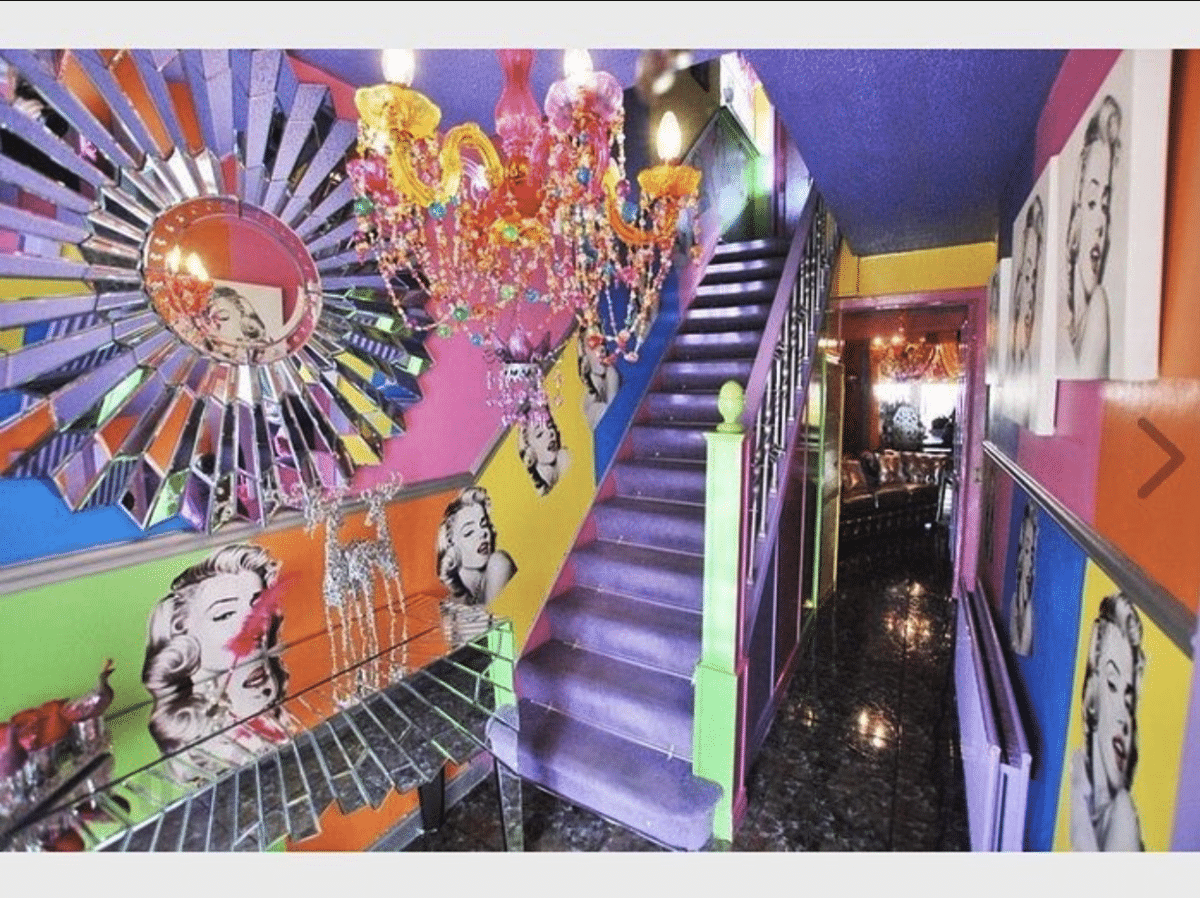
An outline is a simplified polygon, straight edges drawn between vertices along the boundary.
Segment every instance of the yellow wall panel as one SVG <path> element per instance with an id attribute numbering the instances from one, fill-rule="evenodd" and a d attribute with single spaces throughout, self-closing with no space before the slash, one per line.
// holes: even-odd
<path id="1" fill-rule="evenodd" d="M 576 358 L 573 346 L 569 343 L 547 378 L 548 392 L 553 396 L 558 383 L 561 402 L 551 410 L 569 460 L 559 480 L 544 497 L 537 493 L 527 469 L 518 456 L 516 429 L 511 429 L 478 479 L 478 485 L 486 488 L 492 501 L 492 520 L 497 532 L 497 547 L 510 553 L 518 570 L 492 604 L 493 613 L 512 618 L 516 648 L 519 652 L 573 542 L 581 521 L 591 506 L 595 492 L 592 433 L 583 414 L 583 387 L 576 370 Z"/>
<path id="2" fill-rule="evenodd" d="M 836 263 L 833 289 L 835 297 L 874 296 L 979 287 L 987 283 L 996 264 L 997 246 L 993 241 L 909 252 L 857 257 L 843 244 Z"/>

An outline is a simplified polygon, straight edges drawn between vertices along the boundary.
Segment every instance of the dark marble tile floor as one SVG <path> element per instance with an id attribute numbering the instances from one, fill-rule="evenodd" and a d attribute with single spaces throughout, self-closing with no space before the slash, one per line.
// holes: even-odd
<path id="1" fill-rule="evenodd" d="M 812 619 L 801 659 L 776 720 L 747 779 L 748 809 L 732 845 L 733 851 L 967 851 L 969 846 L 952 677 L 954 610 L 943 532 L 890 541 L 883 551 L 843 548 L 837 592 Z M 523 799 L 526 851 L 630 852 L 662 850 L 644 838 L 526 784 Z M 500 851 L 503 845 L 495 777 L 489 777 L 451 810 L 439 830 L 418 836 L 407 851 Z"/>

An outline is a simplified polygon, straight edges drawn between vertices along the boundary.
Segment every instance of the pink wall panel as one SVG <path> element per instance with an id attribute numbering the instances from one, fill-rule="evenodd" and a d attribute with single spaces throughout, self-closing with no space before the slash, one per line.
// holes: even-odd
<path id="1" fill-rule="evenodd" d="M 1120 50 L 1077 50 L 1069 51 L 1063 62 L 1056 80 L 1048 96 L 1036 133 L 1034 170 L 1036 178 L 1044 168 L 1050 157 L 1061 151 L 1087 105 L 1119 56 Z"/>
<path id="2" fill-rule="evenodd" d="M 489 406 L 483 352 L 460 333 L 450 338 L 429 337 L 425 343 L 434 364 L 418 379 L 424 397 L 405 413 L 405 434 L 387 441 L 382 466 L 360 469 L 354 480 L 354 488 L 369 488 L 398 472 L 407 485 L 472 470 L 500 430 L 501 416 L 499 409 Z"/>
<path id="3" fill-rule="evenodd" d="M 1019 436 L 1017 462 L 1081 519 L 1089 523 L 1094 519 L 1096 488 L 1103 410 L 1102 394 L 1103 382 L 1098 381 L 1058 382 L 1055 435 L 1040 438 L 1022 427 Z"/>

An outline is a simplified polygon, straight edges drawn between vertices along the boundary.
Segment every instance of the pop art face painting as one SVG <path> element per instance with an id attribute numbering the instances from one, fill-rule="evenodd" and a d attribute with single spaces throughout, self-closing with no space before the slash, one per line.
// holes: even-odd
<path id="1" fill-rule="evenodd" d="M 151 610 L 142 682 L 154 700 L 148 729 L 164 755 L 185 750 L 172 768 L 181 780 L 198 779 L 200 770 L 218 773 L 223 763 L 233 767 L 289 738 L 293 724 L 280 704 L 285 695 L 288 676 L 277 652 L 283 616 L 278 590 L 279 562 L 264 549 L 250 544 L 235 544 L 220 549 L 176 575 L 167 593 Z M 198 749 L 187 748 L 203 740 Z"/>
<path id="2" fill-rule="evenodd" d="M 1170 89 L 1170 51 L 1126 51 L 1121 54 L 1083 113 L 1061 153 L 1059 197 L 1059 230 L 1053 237 L 1061 252 L 1056 339 L 1057 376 L 1064 379 L 1143 380 L 1157 378 L 1167 135 Z"/>
<path id="3" fill-rule="evenodd" d="M 1168 638 L 1143 607 L 1105 575 L 1094 562 L 1089 562 L 1085 583 L 1073 703 L 1061 789 L 1055 848 L 1082 851 L 1162 851 L 1169 850 L 1187 706 L 1178 699 L 1191 681 L 1191 660 Z"/>

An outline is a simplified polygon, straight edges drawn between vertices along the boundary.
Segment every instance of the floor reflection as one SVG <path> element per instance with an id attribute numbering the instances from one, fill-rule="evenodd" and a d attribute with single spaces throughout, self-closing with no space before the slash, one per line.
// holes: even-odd
<path id="1" fill-rule="evenodd" d="M 805 651 L 762 751 L 747 779 L 748 811 L 733 844 L 734 851 L 966 851 L 969 847 L 952 678 L 953 600 L 949 597 L 950 574 L 939 535 L 924 533 L 907 542 L 891 542 L 879 552 L 850 551 L 840 560 L 838 593 L 814 618 Z M 524 798 L 525 846 L 528 851 L 655 851 L 656 845 L 527 785 Z M 413 841 L 409 850 L 438 851 L 501 850 L 503 846 L 494 781 L 491 777 L 450 812 L 442 829 Z"/>

